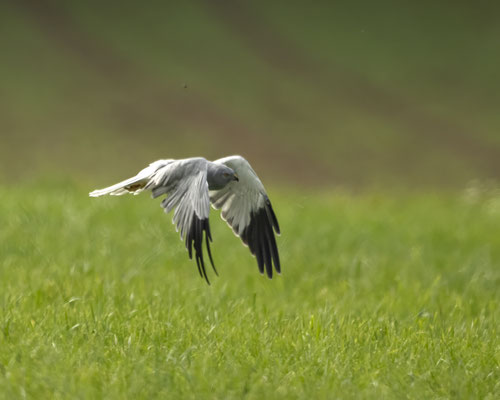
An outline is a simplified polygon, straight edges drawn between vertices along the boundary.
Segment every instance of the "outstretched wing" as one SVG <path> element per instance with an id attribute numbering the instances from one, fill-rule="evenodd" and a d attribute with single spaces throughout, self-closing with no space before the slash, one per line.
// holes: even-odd
<path id="1" fill-rule="evenodd" d="M 134 177 L 110 187 L 92 192 L 89 196 L 99 196 L 107 194 L 120 195 L 129 192 L 136 194 L 145 190 L 151 190 L 153 199 L 165 194 L 168 196 L 160 203 L 167 213 L 175 209 L 172 220 L 185 243 L 190 258 L 192 259 L 194 247 L 195 257 L 200 275 L 210 284 L 206 272 L 203 254 L 203 240 L 205 239 L 207 250 L 213 269 L 217 275 L 209 245 L 211 238 L 209 222 L 210 203 L 207 179 L 207 161 L 201 157 L 182 160 L 161 160 L 154 163 Z"/>
<path id="2" fill-rule="evenodd" d="M 240 237 L 244 244 L 248 246 L 251 252 L 256 257 L 260 273 L 264 273 L 265 268 L 268 277 L 272 279 L 273 271 L 273 263 L 277 273 L 281 272 L 279 255 L 274 232 L 281 234 L 278 222 L 269 199 L 262 183 L 248 162 L 242 156 L 231 156 L 214 161 L 234 169 L 240 181 L 233 181 L 220 190 L 210 191 L 210 200 L 215 209 L 221 209 L 221 216 L 228 224 L 236 235 Z"/>

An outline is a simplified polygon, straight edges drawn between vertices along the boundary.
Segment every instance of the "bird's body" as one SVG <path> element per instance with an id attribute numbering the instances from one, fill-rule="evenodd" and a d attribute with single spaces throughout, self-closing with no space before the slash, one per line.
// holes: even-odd
<path id="1" fill-rule="evenodd" d="M 273 263 L 276 272 L 280 273 L 280 262 L 274 233 L 279 234 L 280 229 L 269 199 L 262 183 L 248 162 L 242 156 L 231 156 L 212 162 L 200 157 L 177 160 L 170 159 L 155 161 L 141 171 L 136 176 L 109 187 L 91 192 L 90 197 L 106 195 L 121 195 L 127 193 L 137 194 L 150 189 L 153 198 L 166 194 L 161 204 L 166 213 L 174 210 L 173 222 L 185 242 L 190 258 L 194 252 L 200 274 L 208 282 L 203 256 L 203 238 L 205 241 L 208 255 L 215 272 L 209 244 L 211 237 L 209 222 L 210 203 L 215 209 L 221 209 L 221 216 L 248 247 L 257 260 L 260 272 L 266 272 L 270 279 L 273 274 Z"/>

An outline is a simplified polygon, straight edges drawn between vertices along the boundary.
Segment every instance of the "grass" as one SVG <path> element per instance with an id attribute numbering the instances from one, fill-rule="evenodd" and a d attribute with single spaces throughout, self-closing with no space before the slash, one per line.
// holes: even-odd
<path id="1" fill-rule="evenodd" d="M 284 234 L 279 238 L 284 274 L 270 281 L 258 274 L 255 261 L 215 214 L 212 219 L 214 258 L 220 274 L 209 288 L 198 275 L 169 221 L 149 196 L 87 199 L 88 188 L 63 181 L 0 187 L 0 398 L 120 398 L 343 398 L 471 398 L 492 399 L 500 397 L 499 287 L 500 279 L 500 198 L 497 192 L 475 187 L 460 195 L 348 194 L 339 192 L 307 195 L 286 191 L 270 191 Z"/>

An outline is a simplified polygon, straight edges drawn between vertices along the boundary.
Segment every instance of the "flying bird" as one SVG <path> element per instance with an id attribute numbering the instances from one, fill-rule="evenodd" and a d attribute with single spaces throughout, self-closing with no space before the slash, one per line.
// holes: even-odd
<path id="1" fill-rule="evenodd" d="M 211 236 L 209 221 L 210 205 L 221 210 L 221 216 L 256 258 L 260 274 L 266 273 L 270 279 L 273 275 L 273 265 L 277 273 L 281 272 L 279 255 L 274 233 L 280 234 L 279 224 L 264 186 L 247 160 L 240 156 L 230 156 L 212 162 L 200 157 L 177 160 L 171 159 L 155 161 L 131 178 L 106 188 L 93 191 L 88 195 L 95 197 L 106 195 L 122 195 L 128 193 L 138 194 L 144 191 L 152 191 L 152 198 L 167 195 L 160 203 L 166 214 L 175 209 L 172 221 L 185 244 L 190 260 L 193 255 L 193 249 L 199 273 L 210 284 L 206 271 L 203 253 L 203 243 L 204 239 L 211 265 L 217 275 L 210 248 Z"/>

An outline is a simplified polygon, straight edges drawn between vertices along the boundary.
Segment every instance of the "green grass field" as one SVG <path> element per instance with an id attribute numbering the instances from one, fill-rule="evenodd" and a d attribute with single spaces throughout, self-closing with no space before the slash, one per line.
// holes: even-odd
<path id="1" fill-rule="evenodd" d="M 220 278 L 212 277 L 212 286 L 206 286 L 158 203 L 147 196 L 89 199 L 86 186 L 63 181 L 0 187 L 0 398 L 66 399 L 237 398 L 309 399 L 328 398 L 496 399 L 500 397 L 500 312 L 500 197 L 498 191 L 475 188 L 456 194 L 352 194 L 340 192 L 306 195 L 286 190 L 269 190 L 284 232 L 279 240 L 284 274 L 271 281 L 259 275 L 253 258 L 215 213 L 212 217 L 213 251 Z"/>
<path id="2" fill-rule="evenodd" d="M 342 2 L 238 1 L 133 2 L 0 0 L 0 360 L 0 399 L 150 399 L 154 398 L 347 399 L 500 399 L 500 101 L 499 2 Z M 213 285 L 207 286 L 159 204 L 148 196 L 90 199 L 87 192 L 132 175 L 155 159 L 199 156 L 215 159 L 232 154 L 245 155 L 268 188 L 284 234 L 278 239 L 284 274 L 271 280 L 259 275 L 256 261 L 215 212 L 212 217 L 213 251 L 220 277 L 209 275 Z M 470 180 L 497 183 L 475 184 L 462 191 Z"/>

